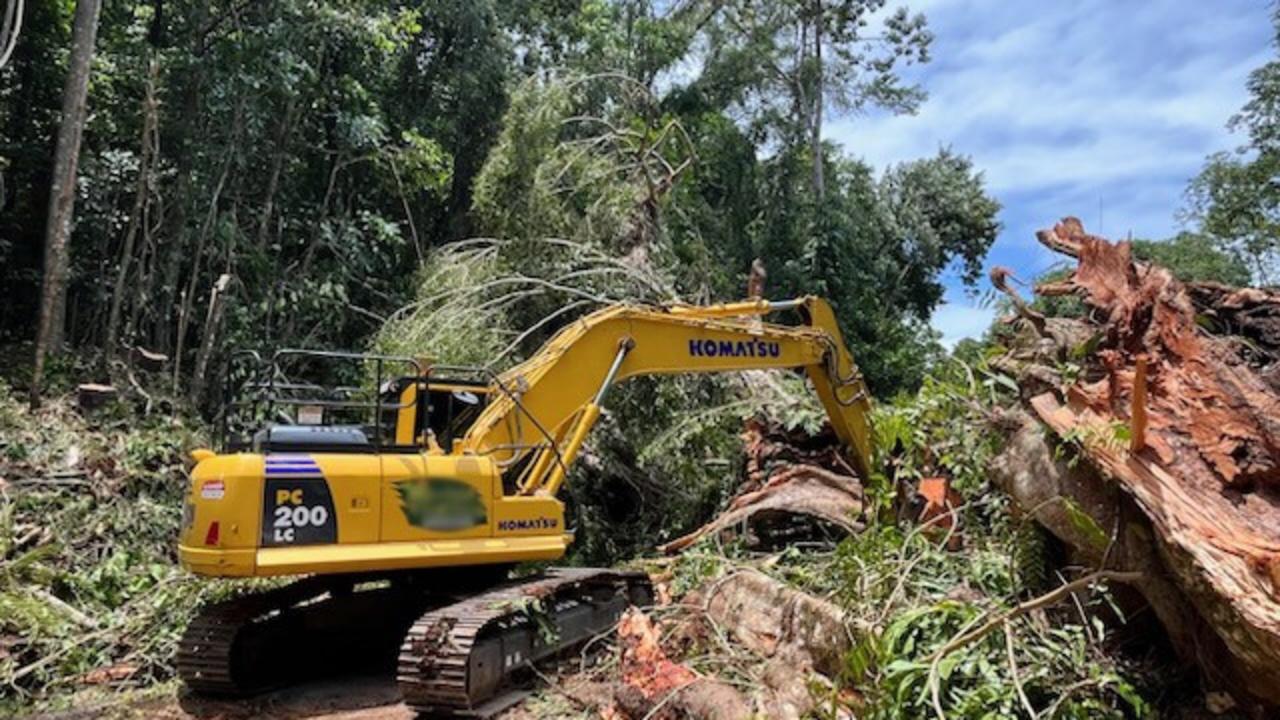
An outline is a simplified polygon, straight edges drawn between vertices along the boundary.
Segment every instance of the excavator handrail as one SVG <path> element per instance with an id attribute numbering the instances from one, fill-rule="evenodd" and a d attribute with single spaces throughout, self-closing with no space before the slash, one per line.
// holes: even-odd
<path id="1" fill-rule="evenodd" d="M 516 394 L 511 391 L 501 379 L 498 373 L 487 367 L 456 365 L 431 365 L 432 370 L 456 371 L 463 370 L 477 373 L 486 377 L 492 386 L 497 388 L 502 394 L 512 401 L 513 405 L 531 421 L 543 436 L 546 442 L 540 443 L 489 448 L 489 452 L 505 449 L 535 449 L 548 448 L 552 450 L 559 466 L 567 473 L 567 466 L 553 438 L 532 413 L 528 411 Z M 495 462 L 499 467 L 503 467 L 519 459 L 513 458 L 505 462 L 496 460 Z"/>
<path id="2" fill-rule="evenodd" d="M 381 389 L 387 365 L 402 364 L 416 377 L 424 376 L 424 366 L 419 359 L 406 356 L 286 347 L 274 350 L 266 356 L 254 349 L 238 349 L 230 353 L 223 372 L 223 398 L 220 410 L 220 446 L 225 450 L 233 446 L 231 435 L 231 416 L 248 408 L 251 417 L 256 418 L 259 408 L 263 408 L 268 424 L 281 420 L 292 423 L 284 408 L 311 406 L 339 410 L 365 410 L 370 412 L 374 437 L 370 439 L 373 447 L 384 447 L 381 417 L 385 410 L 402 410 L 413 406 L 421 413 L 423 406 L 421 396 L 409 403 L 389 401 L 382 398 Z M 352 386 L 294 382 L 285 371 L 284 362 L 293 359 L 314 359 L 324 361 L 370 362 L 374 364 L 373 389 Z M 232 376 L 240 360 L 245 360 L 247 376 L 232 389 Z M 349 399 L 359 392 L 368 392 L 373 400 Z M 288 393 L 310 393 L 292 397 Z"/>

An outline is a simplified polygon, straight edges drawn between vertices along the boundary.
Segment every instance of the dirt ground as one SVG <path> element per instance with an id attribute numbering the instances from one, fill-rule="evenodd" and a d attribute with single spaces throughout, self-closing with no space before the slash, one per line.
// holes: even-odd
<path id="1" fill-rule="evenodd" d="M 200 698 L 188 695 L 177 687 L 163 696 L 146 698 L 125 694 L 89 699 L 72 711 L 28 716 L 58 720 L 155 718 L 159 720 L 237 720 L 251 718 L 278 720 L 320 719 L 331 720 L 406 720 L 416 717 L 401 701 L 394 679 L 389 676 L 356 676 L 332 678 L 291 687 L 246 700 L 229 701 Z"/>
<path id="2" fill-rule="evenodd" d="M 43 712 L 22 716 L 22 720 L 164 720 L 343 720 L 412 720 L 419 717 L 402 702 L 394 677 L 387 675 L 349 675 L 317 680 L 243 700 L 219 700 L 188 695 L 176 681 L 151 690 L 118 693 L 100 692 L 78 696 L 72 701 L 73 709 L 55 712 Z M 529 697 L 497 716 L 495 720 L 534 720 L 541 717 L 562 717 L 576 708 L 565 705 L 561 692 L 543 686 L 541 693 L 535 688 Z M 555 671 L 550 679 L 557 687 L 566 679 Z"/>

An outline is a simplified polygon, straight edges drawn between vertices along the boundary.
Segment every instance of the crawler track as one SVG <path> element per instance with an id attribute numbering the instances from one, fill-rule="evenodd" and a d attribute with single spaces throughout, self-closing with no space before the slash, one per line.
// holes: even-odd
<path id="1" fill-rule="evenodd" d="M 234 697 L 254 694 L 306 679 L 328 675 L 351 669 L 394 665 L 395 650 L 414 619 L 427 609 L 453 600 L 449 595 L 428 591 L 414 578 L 374 578 L 347 576 L 309 577 L 286 586 L 205 606 L 188 627 L 180 642 L 177 657 L 178 674 L 192 691 L 204 695 Z"/>
<path id="2" fill-rule="evenodd" d="M 629 605 L 647 605 L 652 603 L 652 589 L 645 574 L 604 569 L 560 568 L 537 577 L 508 583 L 457 603 L 431 610 L 414 623 L 401 647 L 397 677 L 405 701 L 413 710 L 435 717 L 490 717 L 524 696 L 518 687 L 533 663 L 576 646 L 611 627 Z"/>

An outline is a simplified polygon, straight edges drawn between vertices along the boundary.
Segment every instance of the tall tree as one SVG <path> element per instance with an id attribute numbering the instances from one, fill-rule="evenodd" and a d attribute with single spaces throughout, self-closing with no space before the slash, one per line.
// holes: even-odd
<path id="1" fill-rule="evenodd" d="M 734 78 L 727 86 L 736 104 L 749 113 L 757 127 L 785 145 L 808 145 L 812 190 L 820 200 L 826 192 L 826 175 L 821 144 L 826 108 L 849 113 L 877 107 L 897 113 L 913 113 L 926 97 L 922 87 L 904 80 L 899 72 L 907 64 L 928 62 L 932 35 L 923 16 L 901 8 L 886 16 L 878 31 L 868 30 L 872 18 L 884 8 L 887 0 L 788 0 L 781 2 L 734 0 L 723 4 L 714 23 L 707 25 L 712 49 L 708 56 L 707 79 L 718 84 Z"/>
<path id="2" fill-rule="evenodd" d="M 68 242 L 73 219 L 80 148 L 86 116 L 88 82 L 94 51 L 101 4 L 100 0 L 78 0 L 74 18 L 72 44 L 62 102 L 62 114 L 55 152 L 52 185 L 46 229 L 44 268 L 30 397 L 31 406 L 38 406 L 45 362 L 47 354 L 61 345 L 63 335 L 62 310 L 65 306 L 66 284 L 69 261 Z"/>
<path id="3" fill-rule="evenodd" d="M 1200 230 L 1220 247 L 1237 255 L 1248 263 L 1257 282 L 1269 284 L 1280 282 L 1280 60 L 1272 60 L 1252 72 L 1247 83 L 1250 99 L 1227 127 L 1247 134 L 1248 142 L 1233 152 L 1217 153 L 1209 158 L 1201 172 L 1190 184 L 1186 215 L 1199 225 Z M 1279 7 L 1272 18 L 1276 28 L 1276 43 L 1280 46 L 1280 11 Z"/>

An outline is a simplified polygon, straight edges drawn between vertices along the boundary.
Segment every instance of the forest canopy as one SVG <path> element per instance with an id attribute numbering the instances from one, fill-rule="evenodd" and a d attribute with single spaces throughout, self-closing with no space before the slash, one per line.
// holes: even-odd
<path id="1" fill-rule="evenodd" d="M 92 359 L 104 381 L 128 363 L 134 347 L 169 356 L 173 383 L 200 403 L 228 348 L 283 346 L 361 348 L 415 296 L 436 252 L 466 238 L 564 239 L 639 266 L 661 281 L 660 300 L 738 298 L 754 258 L 764 261 L 770 296 L 816 293 L 831 299 L 875 391 L 887 393 L 918 387 L 926 365 L 942 351 L 927 321 L 942 299 L 941 274 L 951 268 L 972 283 L 998 228 L 998 208 L 969 159 L 949 151 L 891 168 L 873 168 L 823 136 L 823 119 L 849 111 L 910 113 L 927 100 L 927 90 L 904 79 L 903 68 L 928 61 L 932 38 L 925 17 L 872 0 L 826 3 L 680 2 L 298 2 L 126 2 L 101 6 L 88 86 L 64 292 L 55 297 L 49 352 Z M 75 4 L 29 4 L 21 42 L 0 76 L 0 150 L 4 212 L 0 216 L 0 269 L 11 300 L 0 329 L 8 343 L 32 340 L 39 303 L 60 99 L 76 22 Z M 506 260 L 514 270 L 534 261 L 513 245 Z"/>

